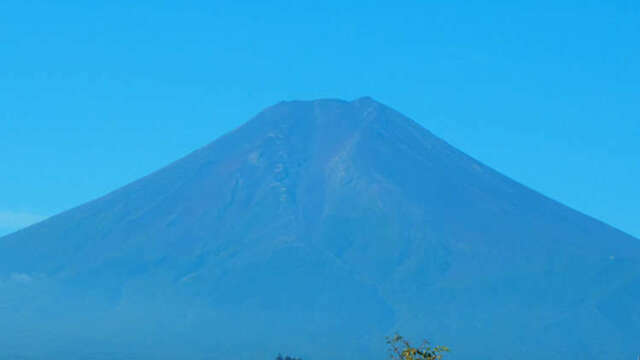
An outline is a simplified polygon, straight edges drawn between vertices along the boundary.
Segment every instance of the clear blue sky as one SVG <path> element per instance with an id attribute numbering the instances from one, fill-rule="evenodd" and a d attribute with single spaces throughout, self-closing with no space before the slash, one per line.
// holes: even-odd
<path id="1" fill-rule="evenodd" d="M 281 100 L 322 98 L 326 97 L 350 99 L 368 95 L 403 112 L 465 152 L 538 191 L 640 238 L 640 1 L 471 1 L 314 1 L 143 1 L 1 0 L 0 5 L 0 233 L 6 233 L 109 192 L 192 151 L 246 121 L 263 108 Z"/>

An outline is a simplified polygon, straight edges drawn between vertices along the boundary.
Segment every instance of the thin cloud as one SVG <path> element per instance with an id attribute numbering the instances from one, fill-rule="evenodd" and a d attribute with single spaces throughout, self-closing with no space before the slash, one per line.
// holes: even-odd
<path id="1" fill-rule="evenodd" d="M 13 273 L 10 278 L 13 282 L 22 283 L 29 283 L 32 281 L 32 277 L 30 275 L 23 273 Z"/>

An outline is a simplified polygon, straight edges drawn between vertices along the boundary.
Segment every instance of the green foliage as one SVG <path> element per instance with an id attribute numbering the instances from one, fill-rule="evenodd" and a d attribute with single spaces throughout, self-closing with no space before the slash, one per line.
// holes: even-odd
<path id="1" fill-rule="evenodd" d="M 448 348 L 444 346 L 431 347 L 428 341 L 425 340 L 420 346 L 416 347 L 412 346 L 408 341 L 399 335 L 398 334 L 387 338 L 387 343 L 390 349 L 392 360 L 441 360 L 444 353 L 449 352 Z"/>

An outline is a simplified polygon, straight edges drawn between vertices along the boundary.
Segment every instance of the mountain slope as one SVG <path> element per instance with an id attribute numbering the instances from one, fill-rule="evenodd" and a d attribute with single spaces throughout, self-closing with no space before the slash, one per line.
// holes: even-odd
<path id="1" fill-rule="evenodd" d="M 37 356 L 26 344 L 36 344 L 45 352 L 57 351 L 63 355 L 154 358 L 182 356 L 215 358 L 231 353 L 246 358 L 288 351 L 316 359 L 382 357 L 383 336 L 397 330 L 412 336 L 425 336 L 454 347 L 454 358 L 562 358 L 582 356 L 634 357 L 640 330 L 640 241 L 532 191 L 463 154 L 397 112 L 367 97 L 351 102 L 332 100 L 281 103 L 269 108 L 238 129 L 165 168 L 108 195 L 0 240 L 0 315 L 5 311 L 5 327 L 24 331 L 8 341 L 16 355 Z M 84 351 L 74 345 L 82 337 Z"/>

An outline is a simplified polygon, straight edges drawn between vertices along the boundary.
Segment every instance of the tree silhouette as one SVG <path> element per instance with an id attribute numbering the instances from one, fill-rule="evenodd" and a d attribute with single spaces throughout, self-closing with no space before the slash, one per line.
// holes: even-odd
<path id="1" fill-rule="evenodd" d="M 301 360 L 303 359 L 289 356 L 288 355 L 283 357 L 283 355 L 282 354 L 278 354 L 276 358 L 276 360 Z"/>

